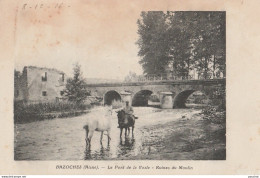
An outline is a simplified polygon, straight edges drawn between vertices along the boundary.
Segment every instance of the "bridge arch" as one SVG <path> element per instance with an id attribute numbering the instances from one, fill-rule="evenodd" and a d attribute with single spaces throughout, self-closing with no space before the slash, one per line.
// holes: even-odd
<path id="1" fill-rule="evenodd" d="M 132 106 L 148 106 L 148 102 L 149 98 L 153 93 L 153 91 L 149 90 L 140 90 L 142 91 L 137 91 L 139 92 L 135 93 L 132 99 Z"/>
<path id="2" fill-rule="evenodd" d="M 120 93 L 114 90 L 109 90 L 111 91 L 107 91 L 104 95 L 104 104 L 107 105 L 112 105 L 112 102 L 115 101 L 121 101 L 122 99 L 120 94 L 118 94 Z"/>
<path id="3" fill-rule="evenodd" d="M 186 106 L 186 102 L 189 97 L 190 96 L 195 92 L 199 92 L 206 96 L 208 99 L 208 97 L 204 91 L 200 90 L 189 89 L 187 90 L 182 91 L 175 96 L 173 100 L 173 108 L 185 108 Z"/>

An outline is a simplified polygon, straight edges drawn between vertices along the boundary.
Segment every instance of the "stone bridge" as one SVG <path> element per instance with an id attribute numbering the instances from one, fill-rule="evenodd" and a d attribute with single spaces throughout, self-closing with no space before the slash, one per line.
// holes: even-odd
<path id="1" fill-rule="evenodd" d="M 87 87 L 91 92 L 92 96 L 103 97 L 103 104 L 111 105 L 113 101 L 124 101 L 128 100 L 133 106 L 144 106 L 148 105 L 148 100 L 150 96 L 157 97 L 160 102 L 162 108 L 181 108 L 185 107 L 185 103 L 187 99 L 193 92 L 198 91 L 202 92 L 207 96 L 209 100 L 213 100 L 215 103 L 223 101 L 223 97 L 218 97 L 219 91 L 225 89 L 225 79 L 210 79 L 206 80 L 197 80 L 175 81 L 161 81 L 141 82 L 119 83 L 110 83 L 92 84 L 88 84 Z"/>

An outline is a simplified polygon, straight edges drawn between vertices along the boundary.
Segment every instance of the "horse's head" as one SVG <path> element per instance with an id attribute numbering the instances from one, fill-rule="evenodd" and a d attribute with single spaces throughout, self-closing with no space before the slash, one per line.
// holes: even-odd
<path id="1" fill-rule="evenodd" d="M 117 112 L 117 115 L 118 119 L 122 119 L 124 116 L 125 115 L 125 111 L 123 110 L 121 110 Z"/>

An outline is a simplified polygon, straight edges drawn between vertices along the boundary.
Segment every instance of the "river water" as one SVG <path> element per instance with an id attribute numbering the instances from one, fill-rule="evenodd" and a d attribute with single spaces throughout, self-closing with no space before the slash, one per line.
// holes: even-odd
<path id="1" fill-rule="evenodd" d="M 76 117 L 68 118 L 59 118 L 51 120 L 38 121 L 24 124 L 15 124 L 15 160 L 80 160 L 99 159 L 103 160 L 118 159 L 132 159 L 140 155 L 148 154 L 155 149 L 164 146 L 159 144 L 149 147 L 144 144 L 148 141 L 157 141 L 163 138 L 167 131 L 168 130 L 153 131 L 149 132 L 149 128 L 158 125 L 167 125 L 169 122 L 177 120 L 184 117 L 188 118 L 195 114 L 200 112 L 200 110 L 188 109 L 167 109 L 163 110 L 158 108 L 148 107 L 134 107 L 135 115 L 139 117 L 135 124 L 134 137 L 131 134 L 125 138 L 124 136 L 120 139 L 119 134 L 120 130 L 117 126 L 117 115 L 113 110 L 112 117 L 111 140 L 109 146 L 107 143 L 107 138 L 104 134 L 102 144 L 100 144 L 100 132 L 95 132 L 92 138 L 91 147 L 90 149 L 86 148 L 85 137 L 85 131 L 83 128 L 88 118 L 93 116 L 94 111 L 96 117 L 104 117 L 103 113 L 97 109 L 93 109 L 90 113 Z"/>

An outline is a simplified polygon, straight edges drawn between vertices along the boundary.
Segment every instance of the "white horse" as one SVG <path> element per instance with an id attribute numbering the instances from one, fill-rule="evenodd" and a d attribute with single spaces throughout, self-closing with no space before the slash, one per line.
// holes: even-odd
<path id="1" fill-rule="evenodd" d="M 109 145 L 111 139 L 110 136 L 111 125 L 112 115 L 112 108 L 110 108 L 106 107 L 104 111 L 104 109 L 94 111 L 95 114 L 91 114 L 89 118 L 88 119 L 87 123 L 83 128 L 85 129 L 86 133 L 86 143 L 90 148 L 91 143 L 91 139 L 95 131 L 101 132 L 100 143 L 101 145 L 102 143 L 103 134 L 106 130 L 107 134 L 108 142 Z M 102 115 L 104 116 L 99 116 Z"/>

